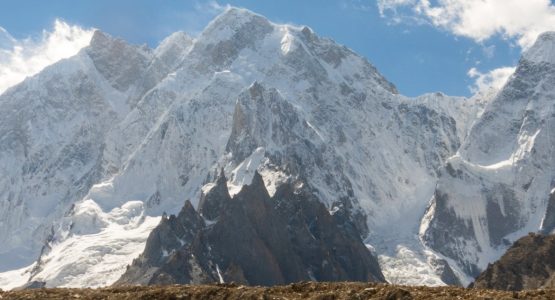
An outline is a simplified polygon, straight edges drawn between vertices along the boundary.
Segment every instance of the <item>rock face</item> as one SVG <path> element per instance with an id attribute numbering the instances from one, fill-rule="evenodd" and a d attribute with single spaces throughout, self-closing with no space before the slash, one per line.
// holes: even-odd
<path id="1" fill-rule="evenodd" d="M 523 55 L 515 72 L 505 86 L 489 104 L 480 118 L 476 122 L 456 155 L 452 156 L 441 170 L 433 199 L 421 228 L 422 238 L 431 248 L 451 259 L 468 275 L 474 277 L 486 268 L 487 264 L 499 258 L 513 241 L 530 232 L 542 231 L 546 233 L 553 230 L 554 224 L 553 190 L 555 182 L 555 106 L 553 101 L 555 88 L 555 54 L 552 50 L 555 46 L 555 33 L 545 33 L 539 37 L 534 46 Z"/>
<path id="2" fill-rule="evenodd" d="M 555 286 L 555 235 L 543 235 L 531 233 L 527 236 L 521 238 L 515 242 L 499 260 L 492 264 L 488 265 L 485 271 L 481 273 L 471 285 L 470 287 L 477 288 L 481 288 L 516 291 L 521 290 L 544 289 L 553 289 Z"/>
<path id="3" fill-rule="evenodd" d="M 251 184 L 245 186 L 232 199 L 227 191 L 226 180 L 223 175 L 201 200 L 198 214 L 188 200 L 178 216 L 164 217 L 158 227 L 153 230 L 147 241 L 145 251 L 115 284 L 155 284 L 233 282 L 255 285 L 275 285 L 307 280 L 328 281 L 385 281 L 376 259 L 364 245 L 356 228 L 349 220 L 339 214 L 330 214 L 321 202 L 301 187 L 297 189 L 291 182 L 280 185 L 273 197 L 269 196 L 261 176 L 256 171 Z"/>

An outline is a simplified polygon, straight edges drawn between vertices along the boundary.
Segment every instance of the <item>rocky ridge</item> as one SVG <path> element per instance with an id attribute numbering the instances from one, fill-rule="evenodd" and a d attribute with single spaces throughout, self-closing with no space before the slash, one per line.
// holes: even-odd
<path id="1" fill-rule="evenodd" d="M 488 266 L 476 279 L 471 285 L 472 288 L 492 289 L 513 291 L 543 289 L 553 289 L 555 286 L 555 235 L 530 234 L 517 240 L 500 259 Z"/>
<path id="2" fill-rule="evenodd" d="M 136 259 L 115 285 L 144 284 L 148 285 L 171 284 L 197 284 L 233 282 L 251 285 L 276 285 L 308 280 L 323 281 L 385 281 L 377 261 L 365 247 L 356 228 L 346 217 L 338 213 L 330 215 L 325 206 L 298 182 L 281 184 L 271 198 L 267 192 L 262 177 L 255 171 L 251 184 L 243 186 L 237 194 L 231 197 L 227 188 L 227 180 L 222 172 L 214 185 L 201 197 L 198 213 L 188 200 L 178 216 L 163 217 L 161 223 L 153 230 L 148 239 L 143 254 Z"/>

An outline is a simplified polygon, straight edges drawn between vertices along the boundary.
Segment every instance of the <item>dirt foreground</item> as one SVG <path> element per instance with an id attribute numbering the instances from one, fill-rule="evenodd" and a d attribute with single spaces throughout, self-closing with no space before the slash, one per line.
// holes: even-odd
<path id="1" fill-rule="evenodd" d="M 185 285 L 138 287 L 127 287 L 92 289 L 67 289 L 63 288 L 0 292 L 0 299 L 137 299 L 267 299 L 318 299 L 322 300 L 345 299 L 479 299 L 555 299 L 555 290 L 535 290 L 516 292 L 458 288 L 454 287 L 413 287 L 366 283 L 326 283 L 302 282 L 285 286 L 265 287 L 251 287 L 234 284 L 202 285 Z"/>

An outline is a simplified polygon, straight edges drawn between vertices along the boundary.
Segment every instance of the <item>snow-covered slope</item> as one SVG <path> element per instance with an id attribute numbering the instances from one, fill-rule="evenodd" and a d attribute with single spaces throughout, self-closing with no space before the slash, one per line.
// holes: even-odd
<path id="1" fill-rule="evenodd" d="M 106 172 L 102 164 L 106 143 L 107 133 L 127 115 L 137 101 L 139 91 L 143 87 L 141 74 L 145 72 L 148 62 L 152 60 L 151 50 L 137 48 L 97 32 L 92 39 L 90 46 L 71 58 L 58 62 L 0 96 L 0 137 L 0 167 L 2 171 L 0 175 L 0 252 L 3 258 L 0 262 L 0 269 L 4 270 L 30 263 L 37 258 L 42 245 L 51 231 L 52 222 L 65 214 L 77 199 L 81 199 Z M 116 64 L 124 67 L 114 68 Z"/>
<path id="2" fill-rule="evenodd" d="M 120 116 L 119 110 L 125 109 L 121 93 L 111 87 L 109 82 L 96 71 L 93 61 L 84 51 L 76 56 L 53 65 L 15 88 L 9 90 L 1 96 L 0 114 L 2 118 L 0 128 L 0 208 L 0 252 L 3 258 L 0 264 L 2 269 L 17 267 L 19 262 L 30 263 L 36 258 L 46 234 L 50 231 L 50 222 L 64 213 L 76 199 L 85 194 L 98 175 L 98 159 L 101 155 L 103 137 L 112 122 L 116 122 Z"/>
<path id="3" fill-rule="evenodd" d="M 331 40 L 318 37 L 310 28 L 275 24 L 247 10 L 231 8 L 218 17 L 193 41 L 181 32 L 171 35 L 155 50 L 132 46 L 96 31 L 90 46 L 74 57 L 58 63 L 0 96 L 0 223 L 0 271 L 28 266 L 41 255 L 36 264 L 28 269 L 32 280 L 45 281 L 47 286 L 96 286 L 110 284 L 138 253 L 156 219 L 165 212 L 177 213 L 187 198 L 197 204 L 202 189 L 208 190 L 219 166 L 225 168 L 231 195 L 250 182 L 255 170 L 259 170 L 271 195 L 277 184 L 288 178 L 302 177 L 332 213 L 345 213 L 356 225 L 358 230 L 382 257 L 389 279 L 396 282 L 441 284 L 445 282 L 444 266 L 439 257 L 424 248 L 417 237 L 419 222 L 433 193 L 439 169 L 447 158 L 455 154 L 473 121 L 481 112 L 484 98 L 468 99 L 429 94 L 415 99 L 404 97 L 365 59 Z M 394 249 L 410 249 L 415 261 L 411 260 Z M 414 273 L 425 273 L 428 277 L 418 280 Z M 397 277 L 406 272 L 410 278 Z"/>
<path id="4" fill-rule="evenodd" d="M 455 261 L 469 275 L 475 276 L 491 262 L 497 259 L 513 241 L 528 233 L 540 230 L 549 231 L 553 230 L 551 222 L 542 222 L 552 218 L 553 211 L 548 209 L 549 198 L 555 183 L 554 147 L 555 137 L 555 108 L 553 100 L 555 96 L 555 33 L 545 33 L 539 37 L 535 45 L 524 54 L 514 74 L 505 86 L 489 104 L 481 117 L 472 128 L 468 137 L 456 155 L 452 156 L 442 170 L 432 203 L 422 225 L 423 238 L 429 246 Z"/>

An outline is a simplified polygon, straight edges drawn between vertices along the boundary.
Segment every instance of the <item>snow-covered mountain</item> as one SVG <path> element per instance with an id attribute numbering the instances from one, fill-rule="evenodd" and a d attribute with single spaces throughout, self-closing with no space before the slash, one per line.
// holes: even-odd
<path id="1" fill-rule="evenodd" d="M 496 260 L 514 241 L 530 232 L 550 232 L 554 230 L 553 192 L 555 185 L 555 87 L 555 33 L 551 32 L 540 36 L 532 48 L 524 53 L 515 72 L 505 86 L 489 104 L 481 117 L 475 124 L 456 155 L 452 156 L 439 173 L 439 179 L 432 203 L 422 224 L 421 232 L 427 245 L 451 259 L 469 275 L 476 276 L 490 263 Z"/>
<path id="2" fill-rule="evenodd" d="M 230 8 L 211 22 L 197 38 L 193 39 L 180 32 L 171 35 L 155 49 L 133 46 L 98 31 L 94 35 L 89 46 L 75 56 L 57 63 L 0 95 L 0 258 L 0 287 L 7 288 L 32 280 L 46 282 L 46 286 L 102 286 L 115 282 L 134 258 L 142 252 L 149 233 L 159 222 L 163 213 L 178 213 L 187 198 L 196 207 L 203 191 L 209 191 L 220 168 L 224 168 L 230 195 L 236 195 L 244 184 L 250 184 L 256 170 L 261 175 L 271 197 L 281 183 L 300 178 L 332 214 L 342 213 L 354 223 L 357 231 L 378 255 L 384 275 L 390 281 L 411 284 L 441 284 L 458 282 L 453 271 L 442 257 L 424 246 L 418 236 L 420 221 L 434 192 L 440 169 L 448 158 L 454 156 L 468 133 L 475 136 L 488 114 L 470 131 L 471 126 L 479 117 L 490 96 L 481 95 L 468 99 L 435 93 L 415 98 L 403 97 L 367 60 L 331 40 L 317 36 L 310 28 L 276 24 L 245 9 Z"/>

